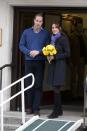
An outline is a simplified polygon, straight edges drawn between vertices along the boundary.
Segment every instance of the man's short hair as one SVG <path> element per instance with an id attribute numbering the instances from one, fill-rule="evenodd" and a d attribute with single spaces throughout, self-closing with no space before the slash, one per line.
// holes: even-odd
<path id="1" fill-rule="evenodd" d="M 38 16 L 42 17 L 43 19 L 43 14 L 41 13 L 39 13 L 35 15 L 34 19 Z"/>

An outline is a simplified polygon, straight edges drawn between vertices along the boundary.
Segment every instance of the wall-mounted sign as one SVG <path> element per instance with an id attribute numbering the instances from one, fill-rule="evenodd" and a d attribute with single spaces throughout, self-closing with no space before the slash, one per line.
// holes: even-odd
<path id="1" fill-rule="evenodd" d="M 2 46 L 2 29 L 0 27 L 0 46 Z"/>

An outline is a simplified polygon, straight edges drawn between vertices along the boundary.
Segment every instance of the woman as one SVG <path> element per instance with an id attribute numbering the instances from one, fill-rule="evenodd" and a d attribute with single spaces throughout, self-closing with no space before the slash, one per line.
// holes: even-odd
<path id="1" fill-rule="evenodd" d="M 70 49 L 68 39 L 65 34 L 64 35 L 61 31 L 61 28 L 60 23 L 58 23 L 54 22 L 52 25 L 52 33 L 53 33 L 51 37 L 51 44 L 55 44 L 53 45 L 55 46 L 57 50 L 57 54 L 54 56 L 48 57 L 49 60 L 50 58 L 51 63 L 50 65 L 49 63 L 49 72 L 48 76 L 49 74 L 48 83 L 53 87 L 54 93 L 54 105 L 52 113 L 47 117 L 50 118 L 55 118 L 63 114 L 63 112 L 61 102 L 61 93 L 60 95 L 61 88 L 63 88 L 65 84 L 66 71 L 67 65 L 67 61 L 70 55 Z"/>

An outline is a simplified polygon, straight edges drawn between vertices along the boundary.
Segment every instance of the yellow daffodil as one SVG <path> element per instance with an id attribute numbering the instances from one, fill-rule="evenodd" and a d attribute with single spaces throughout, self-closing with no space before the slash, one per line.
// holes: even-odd
<path id="1" fill-rule="evenodd" d="M 55 55 L 57 52 L 57 51 L 54 45 L 50 44 L 45 47 L 43 47 L 42 51 L 45 56 L 51 55 Z"/>
<path id="2" fill-rule="evenodd" d="M 57 51 L 54 45 L 50 44 L 45 47 L 43 47 L 42 51 L 45 56 L 47 56 L 47 60 L 48 60 L 50 64 L 53 58 L 52 56 L 56 55 Z"/>

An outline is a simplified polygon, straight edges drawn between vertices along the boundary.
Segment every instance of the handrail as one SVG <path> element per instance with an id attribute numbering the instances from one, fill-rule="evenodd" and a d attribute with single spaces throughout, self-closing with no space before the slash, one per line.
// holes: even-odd
<path id="1" fill-rule="evenodd" d="M 14 65 L 10 64 L 6 64 L 2 66 L 1 65 L 0 70 L 1 70 L 6 67 L 12 67 Z"/>
<path id="2" fill-rule="evenodd" d="M 2 88 L 2 72 L 4 68 L 8 67 L 12 67 L 14 65 L 10 64 L 6 64 L 0 67 L 1 74 L 0 85 L 0 91 Z"/>
<path id="3" fill-rule="evenodd" d="M 3 108 L 4 104 L 5 104 L 10 101 L 16 97 L 21 94 L 22 100 L 21 98 L 22 104 L 22 122 L 24 125 L 25 121 L 25 105 L 24 92 L 29 89 L 34 85 L 34 80 L 35 82 L 34 75 L 31 73 L 27 75 L 14 82 L 5 88 L 0 91 L 1 101 L 0 105 L 1 109 L 1 131 L 4 131 L 3 120 Z M 18 83 L 21 82 L 21 91 L 20 91 L 6 100 L 4 102 L 3 98 L 3 95 L 4 91 L 8 90 L 10 88 L 16 84 Z M 25 88 L 24 87 L 24 79 L 30 76 L 31 76 L 32 76 L 32 84 Z"/>

